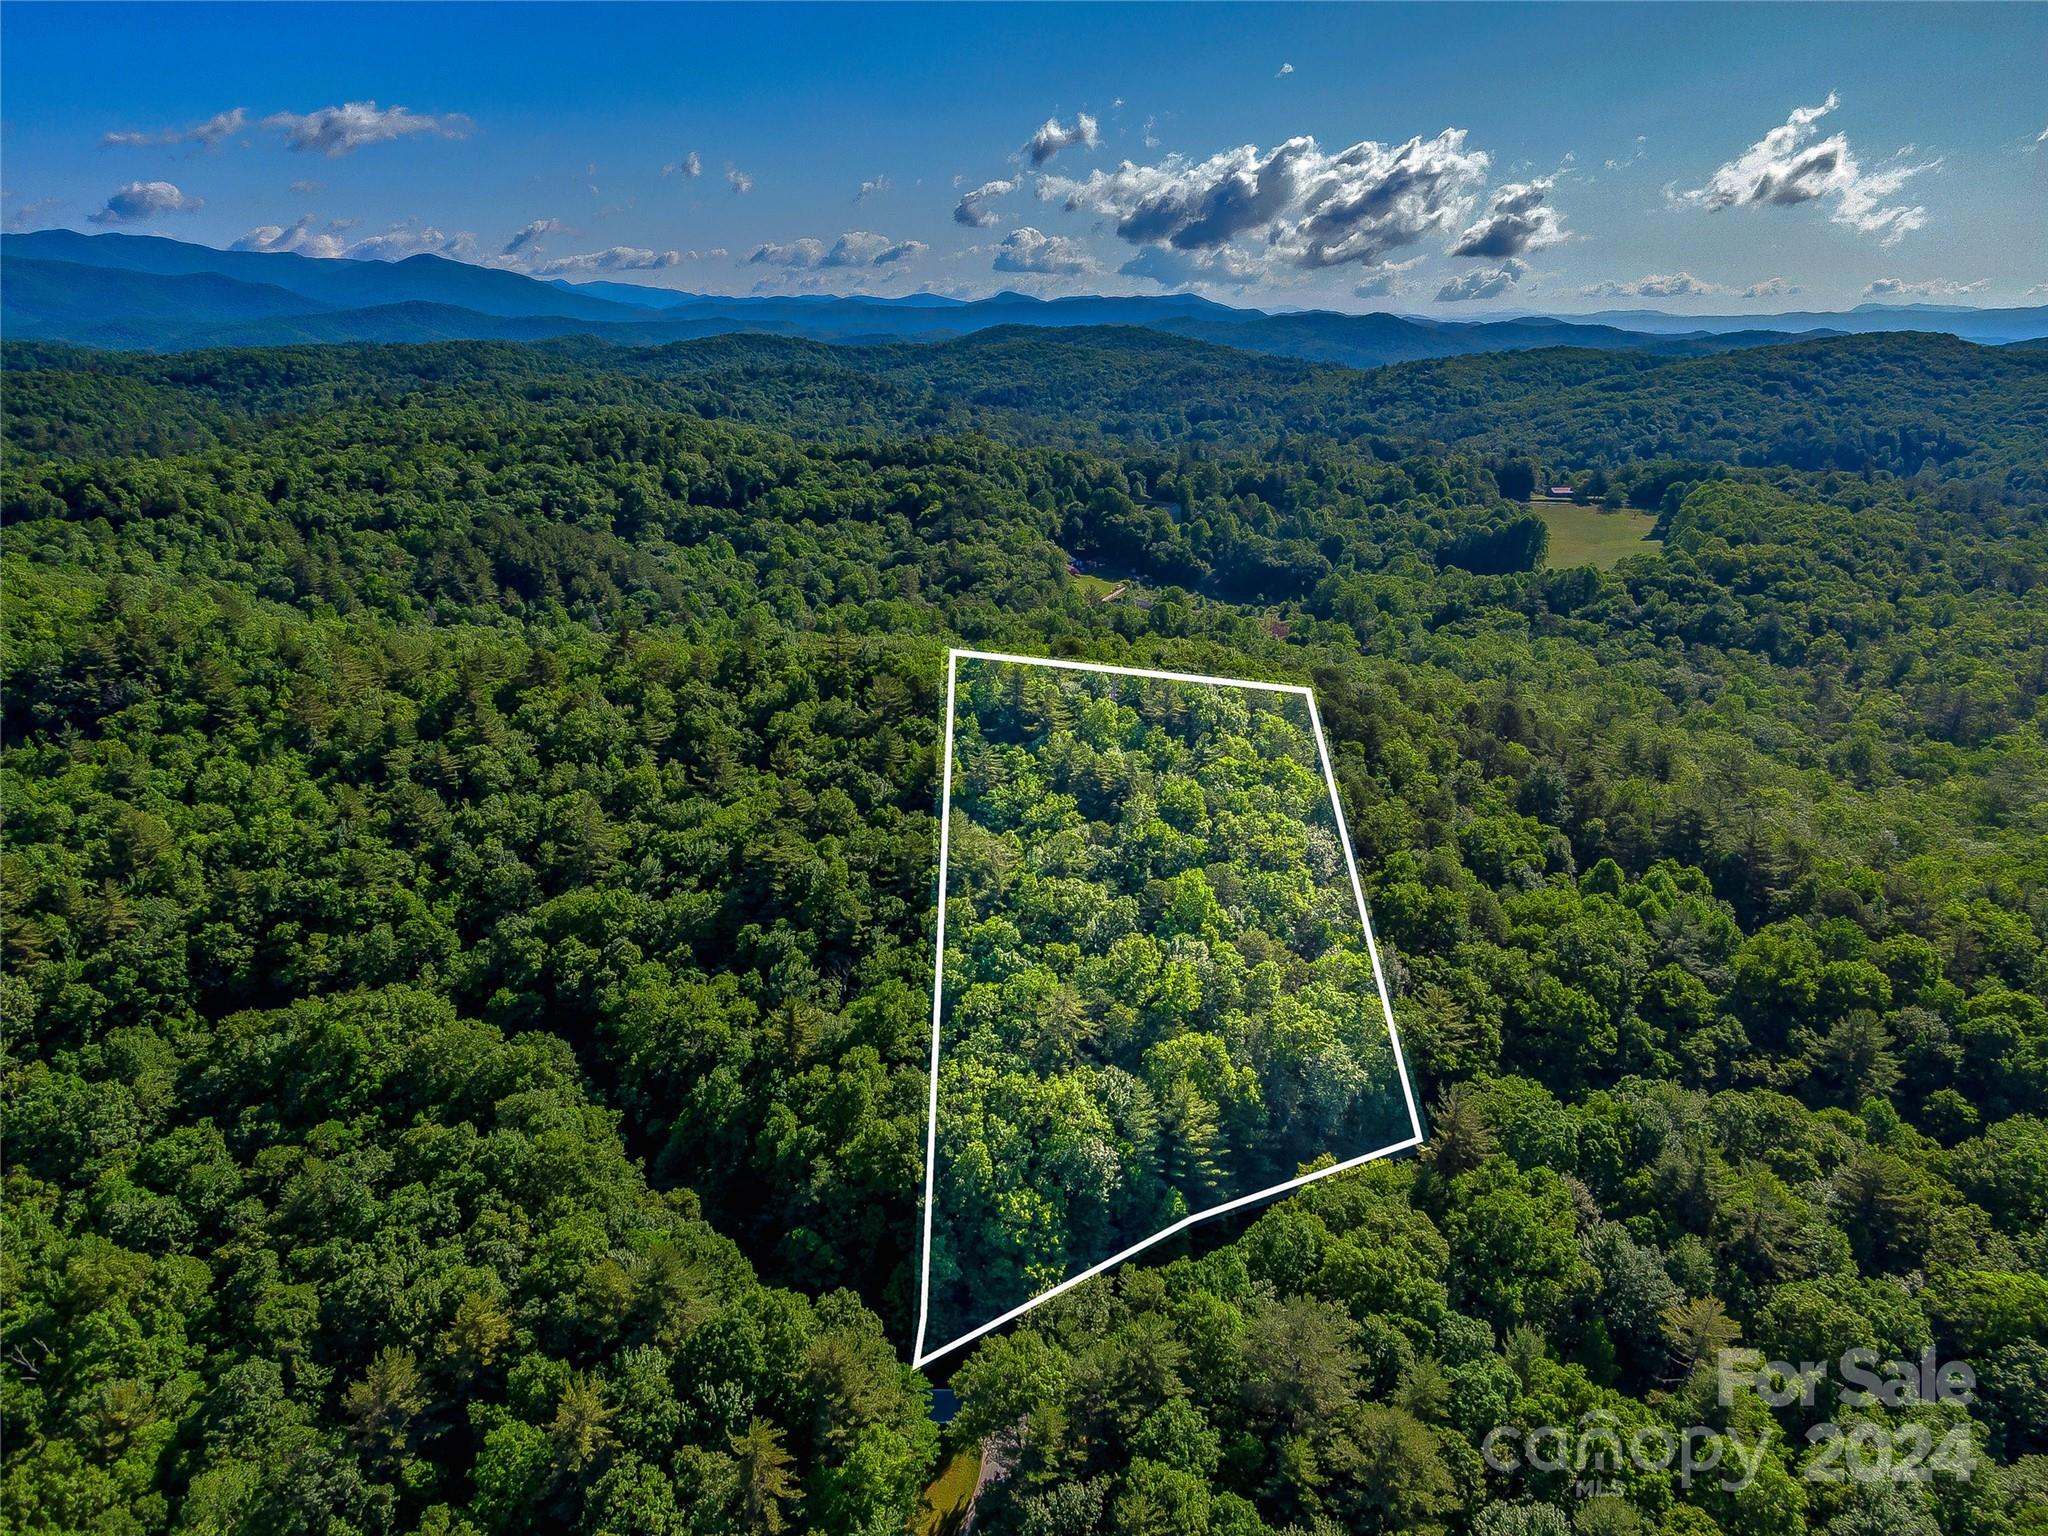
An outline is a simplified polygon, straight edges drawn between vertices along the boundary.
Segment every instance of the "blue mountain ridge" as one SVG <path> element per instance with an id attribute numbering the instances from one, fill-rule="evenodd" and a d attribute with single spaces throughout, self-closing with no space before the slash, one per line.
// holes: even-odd
<path id="1" fill-rule="evenodd" d="M 770 334 L 841 343 L 944 340 L 1000 326 L 1068 327 L 1124 325 L 1272 355 L 1359 367 L 1409 360 L 1564 346 L 1684 356 L 1848 331 L 1911 329 L 1943 331 L 1977 340 L 2012 341 L 2048 335 L 2048 308 L 1993 310 L 1864 306 L 1844 314 L 1809 312 L 1768 317 L 1682 316 L 1635 310 L 1604 317 L 1520 316 L 1463 321 L 1391 314 L 1237 308 L 1194 295 L 1038 297 L 1009 291 L 972 301 L 925 294 L 898 298 L 689 294 L 608 280 L 570 284 L 423 254 L 390 263 L 223 250 L 160 237 L 47 230 L 0 237 L 0 327 L 9 338 L 65 342 L 113 349 L 175 351 L 221 346 L 536 339 L 582 334 L 620 345 L 651 345 L 723 334 Z"/>

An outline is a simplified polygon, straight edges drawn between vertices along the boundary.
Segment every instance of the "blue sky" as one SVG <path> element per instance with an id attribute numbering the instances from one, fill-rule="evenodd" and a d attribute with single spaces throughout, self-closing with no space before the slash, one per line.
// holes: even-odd
<path id="1" fill-rule="evenodd" d="M 7 227 L 61 225 L 358 258 L 431 250 L 534 272 L 718 292 L 1198 291 L 1230 302 L 1471 316 L 1512 309 L 1781 310 L 1866 300 L 2043 303 L 2048 261 L 2048 7 L 1446 6 L 1266 7 L 60 6 L 9 3 L 0 14 Z"/>

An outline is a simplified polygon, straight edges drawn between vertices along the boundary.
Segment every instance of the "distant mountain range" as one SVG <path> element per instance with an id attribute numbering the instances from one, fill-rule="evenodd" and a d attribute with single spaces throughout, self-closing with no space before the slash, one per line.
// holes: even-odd
<path id="1" fill-rule="evenodd" d="M 1042 299 L 1009 292 L 970 302 L 939 297 L 733 297 L 689 294 L 619 283 L 546 281 L 424 254 L 392 263 L 229 251 L 157 237 L 49 230 L 0 237 L 0 332 L 13 339 L 59 341 L 111 349 L 173 351 L 222 346 L 542 339 L 577 334 L 638 347 L 726 334 L 770 334 L 841 343 L 945 340 L 1000 326 L 1134 326 L 1261 353 L 1365 368 L 1395 362 L 1563 346 L 1683 357 L 1844 332 L 1926 330 L 1997 344 L 2048 336 L 2048 307 L 1994 310 L 1866 305 L 1844 313 L 1693 317 L 1638 310 L 1565 319 L 1536 315 L 1459 323 L 1381 313 L 1271 312 L 1227 306 L 1191 295 Z"/>
<path id="2" fill-rule="evenodd" d="M 1681 315 L 1651 310 L 1614 310 L 1575 316 L 1575 320 L 1653 334 L 1721 334 L 1761 329 L 1810 333 L 1816 331 L 1859 333 L 1914 331 L 1949 334 L 1967 340 L 1996 345 L 2048 336 L 2048 307 L 1988 308 L 1914 303 L 1893 305 L 1865 303 L 1843 312 L 1795 311 L 1761 315 Z"/>

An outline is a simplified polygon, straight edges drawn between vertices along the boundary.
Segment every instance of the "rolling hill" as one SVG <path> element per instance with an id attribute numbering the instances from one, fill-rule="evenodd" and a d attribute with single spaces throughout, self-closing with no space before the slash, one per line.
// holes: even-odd
<path id="1" fill-rule="evenodd" d="M 1825 315 L 1787 316 L 1785 325 L 1679 328 L 1669 315 L 1612 325 L 1539 316 L 1456 322 L 1383 313 L 1269 312 L 1225 305 L 1192 295 L 1039 297 L 1008 292 L 969 302 L 922 294 L 905 298 L 697 295 L 607 281 L 571 285 L 423 254 L 395 262 L 319 260 L 295 254 L 222 251 L 159 237 L 49 230 L 0 238 L 0 319 L 10 337 L 128 350 L 180 351 L 213 347 L 483 340 L 533 341 L 578 334 L 636 348 L 739 332 L 858 344 L 943 341 L 1001 327 L 1135 327 L 1265 354 L 1352 367 L 1558 347 L 1677 357 L 1744 349 L 1838 329 L 1872 329 Z M 2048 333 L 2048 311 L 2004 311 L 2002 325 Z"/>

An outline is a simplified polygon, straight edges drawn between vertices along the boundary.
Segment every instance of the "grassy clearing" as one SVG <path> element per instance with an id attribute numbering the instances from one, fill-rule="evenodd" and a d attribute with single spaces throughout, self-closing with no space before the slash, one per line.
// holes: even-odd
<path id="1" fill-rule="evenodd" d="M 1101 602 L 1119 583 L 1094 574 L 1079 574 L 1070 576 L 1070 580 L 1084 597 L 1093 602 Z"/>
<path id="2" fill-rule="evenodd" d="M 938 1477 L 925 1491 L 918 1511 L 910 1527 L 911 1536 L 952 1536 L 963 1524 L 978 1484 L 981 1464 L 978 1448 L 970 1448 L 955 1454 L 942 1469 Z"/>
<path id="3" fill-rule="evenodd" d="M 1560 503 L 1534 503 L 1533 508 L 1543 520 L 1550 533 L 1546 566 L 1556 568 L 1590 565 L 1605 569 L 1629 555 L 1655 553 L 1661 545 L 1649 536 L 1656 520 L 1652 515 L 1632 510 L 1606 511 L 1599 507 Z"/>

